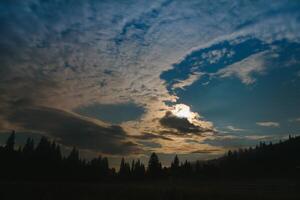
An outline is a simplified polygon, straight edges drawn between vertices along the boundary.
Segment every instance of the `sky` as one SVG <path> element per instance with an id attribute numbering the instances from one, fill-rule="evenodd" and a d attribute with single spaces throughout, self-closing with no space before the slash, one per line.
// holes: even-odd
<path id="1" fill-rule="evenodd" d="M 0 8 L 0 142 L 4 143 L 8 133 L 15 129 L 20 136 L 17 142 L 21 145 L 28 136 L 36 138 L 46 136 L 60 143 L 67 153 L 74 145 L 80 149 L 81 155 L 87 159 L 101 154 L 109 157 L 112 165 L 117 165 L 121 157 L 146 160 L 151 152 L 157 152 L 165 166 L 177 153 L 181 159 L 192 160 L 214 158 L 224 154 L 228 150 L 256 145 L 260 141 L 277 141 L 285 138 L 290 134 L 298 136 L 300 129 L 300 0 L 239 0 L 235 1 L 223 0 L 156 0 L 73 0 L 1 0 Z"/>

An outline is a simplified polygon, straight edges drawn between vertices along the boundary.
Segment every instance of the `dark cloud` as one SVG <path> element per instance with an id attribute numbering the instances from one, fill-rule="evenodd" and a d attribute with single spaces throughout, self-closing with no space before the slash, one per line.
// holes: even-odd
<path id="1" fill-rule="evenodd" d="M 149 141 L 141 141 L 140 143 L 145 146 L 147 147 L 154 148 L 160 148 L 163 146 L 160 144 L 155 142 Z"/>
<path id="2" fill-rule="evenodd" d="M 180 133 L 189 133 L 200 134 L 208 131 L 210 131 L 199 126 L 193 124 L 186 118 L 180 118 L 174 115 L 169 111 L 168 111 L 163 118 L 160 119 L 160 124 L 166 127 L 175 129 Z"/>
<path id="3" fill-rule="evenodd" d="M 277 135 L 278 136 L 273 135 L 270 135 L 266 136 L 235 136 L 231 137 L 219 136 L 218 137 L 210 138 L 204 140 L 203 143 L 212 145 L 218 147 L 222 147 L 228 149 L 232 149 L 243 148 L 251 146 L 256 146 L 259 142 L 264 141 L 268 141 L 277 142 L 281 139 L 283 139 L 283 136 Z"/>
<path id="4" fill-rule="evenodd" d="M 220 152 L 220 149 L 204 149 L 200 150 L 197 150 L 190 153 L 198 153 L 205 154 L 216 153 Z"/>
<path id="5" fill-rule="evenodd" d="M 171 141 L 172 141 L 174 140 L 170 138 L 165 136 L 151 133 L 144 132 L 142 135 L 139 135 L 129 136 L 136 139 L 145 140 L 157 139 L 161 139 Z"/>
<path id="6" fill-rule="evenodd" d="M 0 80 L 0 109 L 4 107 L 12 107 L 10 106 L 16 107 L 20 107 L 25 106 L 32 105 L 42 100 L 48 93 L 53 91 L 59 88 L 58 83 L 44 76 L 38 76 L 34 77 L 15 77 L 9 80 Z M 0 74 L 0 76 L 5 77 L 5 74 Z"/>
<path id="7" fill-rule="evenodd" d="M 91 150 L 108 154 L 114 154 L 121 155 L 131 153 L 136 153 L 140 151 L 138 145 L 125 139 L 127 138 L 125 131 L 119 126 L 108 126 L 106 127 L 98 125 L 94 123 L 80 118 L 72 114 L 59 110 L 48 108 L 35 107 L 33 108 L 28 108 L 18 109 L 9 115 L 9 121 L 19 124 L 25 129 L 43 132 L 49 136 L 58 140 L 62 144 L 68 146 L 77 146 L 78 148 Z"/>

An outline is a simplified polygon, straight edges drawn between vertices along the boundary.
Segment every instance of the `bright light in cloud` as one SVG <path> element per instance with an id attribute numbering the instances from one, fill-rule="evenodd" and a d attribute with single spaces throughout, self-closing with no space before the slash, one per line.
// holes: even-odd
<path id="1" fill-rule="evenodd" d="M 180 118 L 185 118 L 189 119 L 193 117 L 193 113 L 190 111 L 190 107 L 184 104 L 179 104 L 175 105 L 174 110 L 172 110 L 172 113 L 176 116 Z"/>
<path id="2" fill-rule="evenodd" d="M 193 112 L 188 105 L 182 104 L 177 104 L 173 106 L 171 110 L 172 114 L 178 117 L 179 118 L 186 118 L 189 122 L 194 124 L 195 125 L 207 128 L 212 128 L 212 123 L 210 122 L 205 121 L 201 120 L 201 118 L 197 112 Z"/>

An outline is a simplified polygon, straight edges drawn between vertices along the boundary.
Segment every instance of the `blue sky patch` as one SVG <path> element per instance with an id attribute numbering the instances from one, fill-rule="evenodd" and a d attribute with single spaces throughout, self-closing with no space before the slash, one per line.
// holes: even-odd
<path id="1" fill-rule="evenodd" d="M 181 62 L 173 65 L 173 68 L 169 70 L 162 73 L 160 77 L 166 81 L 167 87 L 172 93 L 172 86 L 177 83 L 181 80 L 187 79 L 191 73 L 199 72 L 212 73 L 216 72 L 221 69 L 229 65 L 239 61 L 255 53 L 261 52 L 266 50 L 270 48 L 269 45 L 265 44 L 261 41 L 255 38 L 240 38 L 245 41 L 243 41 L 237 44 L 231 41 L 225 41 L 218 43 L 206 48 L 199 50 L 193 52 L 189 55 Z"/>

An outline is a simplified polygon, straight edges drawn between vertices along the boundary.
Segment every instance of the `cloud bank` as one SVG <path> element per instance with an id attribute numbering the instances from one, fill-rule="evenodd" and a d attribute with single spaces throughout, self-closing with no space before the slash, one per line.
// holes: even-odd
<path id="1" fill-rule="evenodd" d="M 100 125 L 95 122 L 89 121 L 69 113 L 59 110 L 48 108 L 38 108 L 25 108 L 19 109 L 9 115 L 9 120 L 14 122 L 24 129 L 38 131 L 56 140 L 60 143 L 69 147 L 76 146 L 81 149 L 88 150 L 110 155 L 118 155 L 137 154 L 141 150 L 138 145 L 128 140 L 127 139 L 125 131 L 119 126 L 113 125 L 104 126 L 103 124 Z"/>

